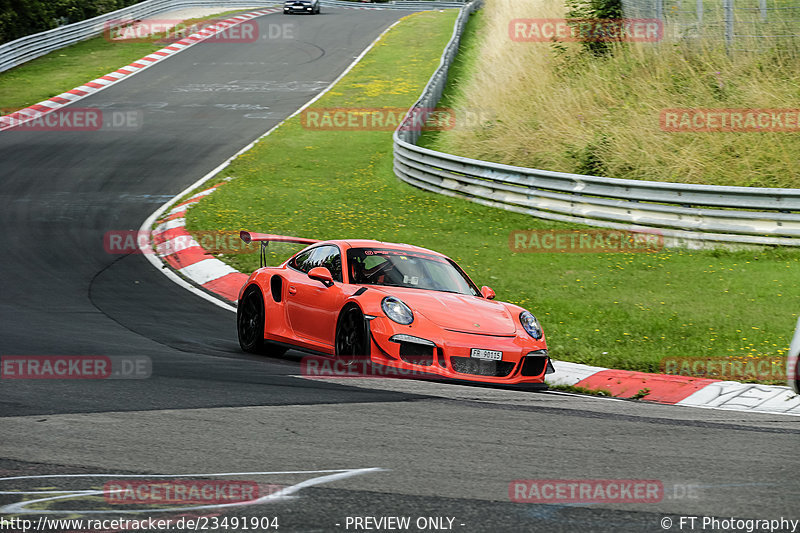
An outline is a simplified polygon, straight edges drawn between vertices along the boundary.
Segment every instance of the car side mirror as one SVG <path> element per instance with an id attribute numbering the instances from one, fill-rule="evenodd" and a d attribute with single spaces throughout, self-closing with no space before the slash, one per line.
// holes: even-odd
<path id="1" fill-rule="evenodd" d="M 333 280 L 331 272 L 325 267 L 313 267 L 308 273 L 308 277 L 315 280 L 322 282 L 327 288 L 333 285 Z"/>
<path id="2" fill-rule="evenodd" d="M 481 289 L 481 293 L 484 298 L 490 300 L 494 299 L 496 295 L 494 290 L 491 288 L 487 286 L 483 286 Z"/>

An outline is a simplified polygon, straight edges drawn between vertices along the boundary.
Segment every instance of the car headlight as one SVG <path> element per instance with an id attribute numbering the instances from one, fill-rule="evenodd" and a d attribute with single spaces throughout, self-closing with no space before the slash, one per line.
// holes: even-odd
<path id="1" fill-rule="evenodd" d="M 542 329 L 538 321 L 533 314 L 528 311 L 524 311 L 519 314 L 519 319 L 523 327 L 528 334 L 535 339 L 541 339 L 543 334 Z"/>
<path id="2" fill-rule="evenodd" d="M 387 317 L 400 324 L 407 325 L 411 323 L 414 318 L 413 313 L 409 307 L 399 299 L 392 296 L 387 296 L 382 300 L 381 307 Z"/>

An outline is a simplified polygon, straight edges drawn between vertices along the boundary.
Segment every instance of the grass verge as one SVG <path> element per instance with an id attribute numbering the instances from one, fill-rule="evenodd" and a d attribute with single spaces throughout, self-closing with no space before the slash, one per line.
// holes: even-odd
<path id="1" fill-rule="evenodd" d="M 607 389 L 592 389 L 571 385 L 549 385 L 550 390 L 595 396 L 612 397 L 612 394 Z"/>
<path id="2" fill-rule="evenodd" d="M 773 357 L 786 354 L 800 305 L 800 297 L 792 287 L 800 286 L 800 253 L 788 250 L 742 251 L 664 251 L 659 253 L 573 254 L 512 253 L 507 242 L 512 230 L 575 228 L 417 190 L 399 181 L 393 174 L 391 131 L 326 131 L 304 128 L 300 116 L 293 118 L 232 163 L 216 180 L 229 176 L 234 178 L 187 213 L 189 231 L 236 231 L 243 229 L 324 239 L 369 238 L 416 244 L 445 253 L 460 263 L 479 285 L 486 284 L 495 287 L 499 299 L 526 306 L 542 320 L 552 355 L 558 359 L 624 369 L 658 372 L 663 358 L 698 357 Z M 451 31 L 455 12 L 412 14 L 390 32 L 334 89 L 313 105 L 312 109 L 339 107 L 410 107 L 435 68 Z M 220 257 L 245 273 L 258 267 L 257 253 Z M 289 255 L 292 247 L 270 245 L 270 260 L 273 265 Z"/>

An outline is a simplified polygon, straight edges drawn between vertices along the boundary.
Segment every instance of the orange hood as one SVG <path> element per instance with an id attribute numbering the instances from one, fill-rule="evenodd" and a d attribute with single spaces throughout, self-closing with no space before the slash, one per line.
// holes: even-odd
<path id="1" fill-rule="evenodd" d="M 392 288 L 391 293 L 406 303 L 414 313 L 423 315 L 429 320 L 443 328 L 472 333 L 494 335 L 514 335 L 517 329 L 511 314 L 503 303 L 488 300 L 475 296 L 444 292 L 425 290 Z"/>

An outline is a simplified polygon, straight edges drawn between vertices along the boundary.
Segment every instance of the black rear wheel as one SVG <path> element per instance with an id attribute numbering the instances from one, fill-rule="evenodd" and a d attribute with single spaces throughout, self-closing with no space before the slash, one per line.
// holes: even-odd
<path id="1" fill-rule="evenodd" d="M 264 340 L 266 320 L 263 296 L 260 289 L 256 286 L 252 286 L 245 291 L 237 307 L 237 330 L 240 347 L 247 352 L 260 354 L 265 353 L 272 356 L 282 355 L 286 350 L 281 347 L 270 344 Z"/>
<path id="2" fill-rule="evenodd" d="M 265 314 L 263 298 L 260 290 L 256 287 L 252 287 L 247 289 L 239 302 L 237 309 L 237 329 L 240 346 L 244 351 L 252 353 L 262 352 L 264 345 Z"/>

